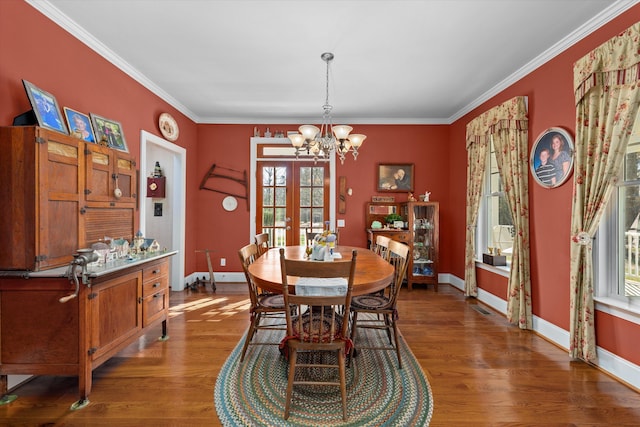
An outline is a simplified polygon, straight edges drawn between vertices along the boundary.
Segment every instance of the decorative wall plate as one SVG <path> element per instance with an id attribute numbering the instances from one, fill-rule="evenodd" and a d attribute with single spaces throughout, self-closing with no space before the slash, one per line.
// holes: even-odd
<path id="1" fill-rule="evenodd" d="M 173 117 L 168 113 L 162 113 L 159 118 L 159 128 L 164 138 L 172 142 L 177 140 L 179 135 L 179 129 L 177 123 Z"/>
<path id="2" fill-rule="evenodd" d="M 228 196 L 223 199 L 222 204 L 223 208 L 227 211 L 234 211 L 237 207 L 238 203 L 236 198 L 232 196 Z"/>

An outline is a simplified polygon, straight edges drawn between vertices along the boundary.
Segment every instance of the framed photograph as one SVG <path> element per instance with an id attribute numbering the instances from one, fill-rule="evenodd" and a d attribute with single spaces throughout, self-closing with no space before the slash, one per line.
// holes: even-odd
<path id="1" fill-rule="evenodd" d="M 553 127 L 542 132 L 535 142 L 532 148 L 530 158 L 530 167 L 532 176 L 538 184 L 546 188 L 554 188 L 559 186 L 565 182 L 571 174 L 573 166 L 574 152 L 574 144 L 571 135 L 564 129 L 557 127 Z"/>
<path id="2" fill-rule="evenodd" d="M 85 141 L 95 143 L 96 141 L 94 133 L 89 116 L 65 106 L 63 107 L 65 116 L 70 132 L 71 136 L 79 138 Z"/>
<path id="3" fill-rule="evenodd" d="M 99 143 L 105 143 L 110 147 L 126 152 L 128 152 L 128 147 L 127 147 L 121 124 L 113 120 L 102 117 L 92 113 L 90 113 L 91 119 L 96 136 L 96 141 Z"/>
<path id="4" fill-rule="evenodd" d="M 37 87 L 26 80 L 22 80 L 33 111 L 39 126 L 45 128 L 68 134 L 68 131 L 59 106 L 55 97 L 49 93 Z"/>
<path id="5" fill-rule="evenodd" d="M 377 190 L 381 192 L 409 192 L 414 190 L 414 164 L 378 164 L 378 181 Z"/>

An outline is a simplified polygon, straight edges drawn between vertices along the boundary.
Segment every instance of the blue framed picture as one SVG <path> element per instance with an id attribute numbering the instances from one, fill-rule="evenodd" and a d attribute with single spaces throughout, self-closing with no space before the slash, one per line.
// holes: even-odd
<path id="1" fill-rule="evenodd" d="M 53 95 L 39 88 L 26 80 L 22 80 L 33 111 L 39 126 L 67 134 L 68 132 L 65 122 L 62 116 L 60 108 L 56 99 Z"/>
<path id="2" fill-rule="evenodd" d="M 96 142 L 94 133 L 89 116 L 65 106 L 64 108 L 64 113 L 71 135 L 84 140 L 85 141 L 94 143 Z"/>

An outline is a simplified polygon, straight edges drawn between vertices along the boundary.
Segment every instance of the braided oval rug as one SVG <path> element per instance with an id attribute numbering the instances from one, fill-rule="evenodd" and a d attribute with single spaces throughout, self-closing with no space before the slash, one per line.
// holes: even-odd
<path id="1" fill-rule="evenodd" d="M 402 337 L 400 341 L 403 369 L 398 369 L 396 351 L 377 351 L 362 349 L 347 368 L 347 423 L 343 422 L 339 387 L 294 386 L 293 399 L 288 421 L 283 418 L 287 380 L 288 364 L 275 345 L 250 346 L 242 364 L 239 364 L 244 336 L 221 368 L 215 387 L 214 400 L 218 416 L 223 426 L 429 426 L 433 411 L 433 398 L 431 389 L 425 374 Z M 374 345 L 380 341 L 384 346 L 388 343 L 385 332 L 359 329 L 356 345 Z M 278 342 L 284 335 L 284 331 L 258 331 L 254 340 L 266 342 Z"/>

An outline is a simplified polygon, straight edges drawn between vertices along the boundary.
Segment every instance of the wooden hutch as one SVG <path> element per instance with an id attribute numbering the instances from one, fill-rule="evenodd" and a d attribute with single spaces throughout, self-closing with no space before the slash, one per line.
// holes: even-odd
<path id="1" fill-rule="evenodd" d="M 383 235 L 404 243 L 410 246 L 409 264 L 407 271 L 407 286 L 411 291 L 414 283 L 423 284 L 433 284 L 436 292 L 438 288 L 439 233 L 439 202 L 371 202 L 366 204 L 365 220 L 368 228 L 366 229 L 369 247 L 373 245 L 378 235 Z M 404 224 L 403 228 L 393 228 L 385 224 L 384 217 L 392 213 L 396 213 L 402 216 Z M 374 221 L 379 221 L 384 227 L 375 229 L 371 227 Z"/>

